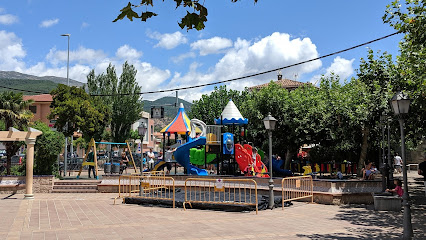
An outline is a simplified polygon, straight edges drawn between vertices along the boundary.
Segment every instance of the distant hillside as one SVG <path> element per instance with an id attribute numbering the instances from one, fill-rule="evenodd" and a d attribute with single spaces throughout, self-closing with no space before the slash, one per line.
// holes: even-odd
<path id="1" fill-rule="evenodd" d="M 12 71 L 0 71 L 0 79 L 3 80 L 14 80 L 18 81 L 17 83 L 14 83 L 15 86 L 20 84 L 19 83 L 19 81 L 25 80 L 26 80 L 49 81 L 55 83 L 56 85 L 60 83 L 63 84 L 67 84 L 67 80 L 66 78 L 51 76 L 44 76 L 40 77 L 21 73 Z M 70 85 L 73 86 L 82 86 L 85 84 L 84 83 L 71 79 L 69 79 Z M 40 84 L 45 84 L 46 82 L 42 83 L 42 82 L 37 83 Z"/>
<path id="2" fill-rule="evenodd" d="M 159 106 L 173 104 L 173 105 L 174 106 L 164 106 L 164 110 L 165 110 L 164 114 L 168 117 L 172 118 L 176 117 L 177 109 L 174 105 L 176 103 L 176 98 L 174 97 L 164 97 L 153 101 L 145 100 L 143 100 L 144 104 L 144 111 L 148 112 L 150 113 L 152 105 L 153 106 Z M 183 103 L 186 112 L 189 112 L 191 108 L 192 104 L 192 103 L 189 102 L 179 98 L 179 103 Z"/>
<path id="3" fill-rule="evenodd" d="M 54 89 L 58 84 L 51 81 L 45 80 L 40 80 L 18 79 L 0 79 L 0 86 L 4 86 L 12 88 L 26 90 L 47 93 Z M 13 91 L 16 92 L 21 92 L 25 95 L 36 95 L 40 93 L 34 93 L 18 91 Z M 8 91 L 12 91 L 11 90 L 4 88 L 0 88 L 0 92 Z"/>

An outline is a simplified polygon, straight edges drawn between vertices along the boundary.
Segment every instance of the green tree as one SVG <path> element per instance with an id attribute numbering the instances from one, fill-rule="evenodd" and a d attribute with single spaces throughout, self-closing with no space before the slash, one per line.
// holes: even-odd
<path id="1" fill-rule="evenodd" d="M 183 30 L 186 26 L 187 30 L 195 28 L 195 29 L 200 30 L 204 29 L 207 18 L 208 13 L 207 9 L 204 5 L 204 1 L 202 4 L 199 0 L 173 0 L 176 5 L 176 9 L 181 8 L 192 8 L 191 12 L 187 11 L 185 16 L 181 20 L 178 24 Z M 138 0 L 137 3 L 128 2 L 126 6 L 120 10 L 121 12 L 113 22 L 120 20 L 126 17 L 131 21 L 133 21 L 133 18 L 138 18 L 146 22 L 148 18 L 159 15 L 157 13 L 147 10 L 148 6 L 154 7 L 154 0 Z M 133 10 L 139 7 L 145 9 L 139 14 Z M 230 0 L 233 2 L 237 2 L 239 0 Z M 255 4 L 259 0 L 254 0 Z"/>
<path id="2" fill-rule="evenodd" d="M 115 69 L 115 68 L 111 63 L 108 67 L 105 74 L 95 75 L 94 70 L 90 72 L 87 78 L 87 86 L 90 94 L 98 94 L 111 95 L 109 96 L 91 96 L 104 106 L 110 109 L 111 113 L 111 120 L 110 124 L 112 141 L 119 142 L 123 142 L 130 137 L 131 125 L 141 117 L 141 113 L 143 110 L 143 102 L 142 102 L 139 94 L 141 89 L 136 80 L 136 74 L 137 72 L 133 65 L 129 65 L 126 61 L 123 65 L 123 72 L 118 80 Z"/>
<path id="3" fill-rule="evenodd" d="M 97 104 L 95 99 L 91 99 L 89 95 L 82 88 L 74 87 L 70 87 L 59 83 L 58 87 L 51 92 L 53 96 L 53 101 L 51 104 L 51 112 L 48 118 L 52 119 L 56 119 L 55 127 L 66 136 L 70 136 L 79 129 L 82 132 L 84 137 L 88 139 L 95 136 L 100 136 L 104 130 L 108 120 L 108 108 L 101 104 Z"/>
<path id="4" fill-rule="evenodd" d="M 400 56 L 397 57 L 397 73 L 393 79 L 393 93 L 400 89 L 409 95 L 412 100 L 410 107 L 410 113 L 406 122 L 407 132 L 407 141 L 413 141 L 415 146 L 425 137 L 426 115 L 426 50 L 425 46 L 426 38 L 425 30 L 426 20 L 426 1 L 422 0 L 406 0 L 403 5 L 398 1 L 394 1 L 389 5 L 383 18 L 384 22 L 388 24 L 404 34 L 404 38 L 400 43 Z"/>
<path id="5" fill-rule="evenodd" d="M 33 115 L 29 110 L 27 110 L 32 101 L 23 101 L 23 93 L 15 93 L 9 91 L 0 93 L 0 120 L 2 120 L 4 124 L 4 129 L 9 129 L 10 127 L 14 127 L 20 130 L 24 130 L 28 125 L 29 122 Z M 8 176 L 11 172 L 11 157 L 16 154 L 19 149 L 24 143 L 22 142 L 6 142 L 7 163 L 6 170 Z"/>
<path id="6" fill-rule="evenodd" d="M 40 121 L 38 121 L 33 124 L 33 127 L 43 132 L 43 134 L 38 137 L 36 141 L 35 148 L 35 158 L 34 173 L 38 175 L 57 175 L 55 166 L 57 161 L 57 157 L 61 152 L 63 148 L 65 141 L 64 135 L 61 133 L 56 131 L 52 131 L 46 124 Z"/>
<path id="7" fill-rule="evenodd" d="M 214 124 L 214 119 L 219 118 L 223 110 L 230 100 L 232 99 L 236 106 L 240 109 L 245 102 L 246 101 L 247 93 L 246 91 L 241 92 L 236 90 L 229 89 L 225 86 L 214 87 L 214 91 L 209 94 L 203 94 L 200 100 L 195 100 L 188 115 L 191 119 L 196 118 L 210 125 Z"/>

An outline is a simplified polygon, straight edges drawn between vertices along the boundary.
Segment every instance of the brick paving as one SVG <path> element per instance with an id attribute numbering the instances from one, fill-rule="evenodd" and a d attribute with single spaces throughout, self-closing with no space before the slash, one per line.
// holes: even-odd
<path id="1" fill-rule="evenodd" d="M 70 194 L 52 193 L 50 194 L 36 194 L 34 200 L 23 200 L 23 194 L 11 195 L 0 195 L 0 239 L 182 239 L 338 239 L 399 239 L 402 231 L 402 212 L 375 212 L 371 206 L 361 206 L 350 205 L 342 206 L 311 204 L 297 202 L 283 211 L 279 209 L 260 211 L 257 216 L 254 212 L 242 213 L 189 209 L 185 211 L 181 207 L 176 209 L 122 204 L 113 205 L 113 200 L 118 194 L 88 193 L 76 193 Z M 420 185 L 420 178 L 413 179 L 417 175 L 412 175 L 410 186 L 413 191 L 413 227 L 415 231 L 415 239 L 426 239 L 425 198 Z"/>

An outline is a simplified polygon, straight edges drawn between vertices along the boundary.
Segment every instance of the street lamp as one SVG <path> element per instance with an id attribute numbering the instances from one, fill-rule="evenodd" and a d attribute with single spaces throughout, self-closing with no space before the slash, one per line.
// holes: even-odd
<path id="1" fill-rule="evenodd" d="M 65 143 L 64 160 L 64 176 L 66 176 L 67 172 L 67 160 L 68 148 L 67 150 L 68 144 L 68 137 L 65 137 Z M 68 37 L 68 49 L 67 66 L 67 86 L 69 86 L 69 54 L 70 38 L 70 34 L 61 34 L 61 36 L 65 36 Z M 71 150 L 70 148 L 71 156 L 72 156 L 73 151 L 72 147 L 72 143 L 73 135 L 71 138 Z M 65 124 L 68 125 L 68 122 Z"/>
<path id="2" fill-rule="evenodd" d="M 266 130 L 268 130 L 269 140 L 269 168 L 270 172 L 269 187 L 269 205 L 270 209 L 273 209 L 274 205 L 274 192 L 273 194 L 274 183 L 272 177 L 272 132 L 275 128 L 276 122 L 277 121 L 269 112 L 268 116 L 263 119 L 263 120 Z"/>
<path id="3" fill-rule="evenodd" d="M 139 126 L 138 127 L 138 133 L 140 137 L 141 135 L 141 142 L 142 146 L 141 149 L 142 151 L 143 145 L 143 140 L 147 130 L 147 126 L 145 122 L 141 122 Z"/>
<path id="4" fill-rule="evenodd" d="M 403 222 L 403 239 L 412 239 L 413 235 L 412 225 L 411 220 L 411 213 L 409 200 L 408 187 L 408 182 L 406 165 L 405 150 L 404 122 L 404 117 L 408 114 L 410 102 L 410 100 L 407 95 L 406 95 L 400 91 L 394 95 L 390 101 L 391 106 L 394 113 L 396 115 L 399 117 L 399 121 L 401 134 L 401 155 L 403 164 L 403 181 L 404 185 L 403 202 L 404 211 Z"/>
<path id="5" fill-rule="evenodd" d="M 382 133 L 381 150 L 380 150 L 382 158 L 381 170 L 382 176 L 382 192 L 385 192 L 387 187 L 386 177 L 387 169 L 388 169 L 386 161 L 385 152 L 384 141 L 385 143 L 385 130 L 387 118 L 387 116 L 383 114 L 380 117 L 380 123 L 379 125 L 382 129 Z"/>

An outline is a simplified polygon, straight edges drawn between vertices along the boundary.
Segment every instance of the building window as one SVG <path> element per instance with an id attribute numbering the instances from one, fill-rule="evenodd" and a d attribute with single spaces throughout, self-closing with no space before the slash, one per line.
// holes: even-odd
<path id="1" fill-rule="evenodd" d="M 35 114 L 37 111 L 37 107 L 35 106 L 29 106 L 29 110 L 33 113 Z"/>

